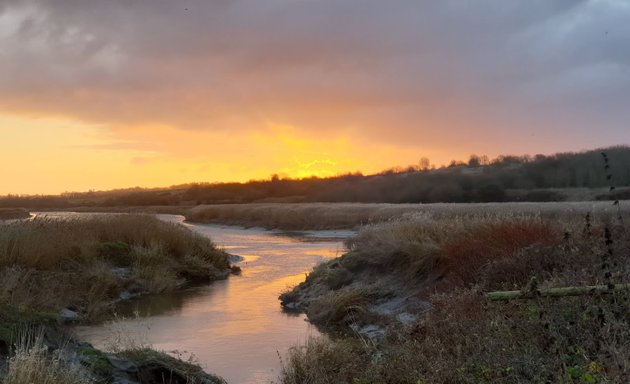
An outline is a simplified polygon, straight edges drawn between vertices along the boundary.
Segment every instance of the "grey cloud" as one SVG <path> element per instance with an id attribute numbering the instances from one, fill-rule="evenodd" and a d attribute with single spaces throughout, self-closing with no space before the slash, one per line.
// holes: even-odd
<path id="1" fill-rule="evenodd" d="M 312 134 L 329 129 L 345 129 L 395 144 L 451 145 L 463 135 L 476 134 L 466 144 L 485 149 L 497 137 L 506 143 L 537 134 L 551 142 L 581 131 L 564 142 L 567 147 L 592 146 L 587 133 L 597 125 L 597 144 L 611 144 L 623 139 L 630 111 L 622 106 L 630 99 L 630 8 L 624 1 L 546 1 L 439 1 L 316 0 L 132 1 L 29 0 L 0 2 L 0 101 L 7 108 L 71 114 L 89 120 L 121 125 L 155 121 L 190 129 L 251 129 L 270 121 L 295 125 Z M 545 150 L 554 143 L 537 143 Z"/>

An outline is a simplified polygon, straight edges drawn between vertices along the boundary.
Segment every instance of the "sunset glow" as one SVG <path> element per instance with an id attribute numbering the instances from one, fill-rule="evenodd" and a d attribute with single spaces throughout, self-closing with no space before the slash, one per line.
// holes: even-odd
<path id="1" fill-rule="evenodd" d="M 489 155 L 549 153 L 628 143 L 630 69 L 630 9 L 624 2 L 603 1 L 511 3 L 481 2 L 473 12 L 461 3 L 294 1 L 289 0 L 216 2 L 136 2 L 16 1 L 0 1 L 0 171 L 3 181 L 0 193 L 52 193 L 134 187 L 155 187 L 194 182 L 244 181 L 277 175 L 288 177 L 330 176 L 350 172 L 374 173 L 390 167 L 416 164 L 424 156 L 436 164 L 446 164 L 453 159 L 465 160 L 472 153 Z"/>

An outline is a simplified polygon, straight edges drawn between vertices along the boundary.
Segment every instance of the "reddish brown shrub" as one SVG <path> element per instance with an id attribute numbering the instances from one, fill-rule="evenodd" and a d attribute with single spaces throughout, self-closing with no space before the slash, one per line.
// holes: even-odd
<path id="1" fill-rule="evenodd" d="M 493 261 L 514 257 L 517 252 L 528 247 L 541 247 L 559 243 L 562 239 L 561 231 L 548 222 L 529 219 L 486 223 L 472 228 L 456 237 L 446 241 L 440 248 L 439 261 L 444 268 L 449 279 L 458 284 L 468 285 L 478 280 L 480 275 L 480 271 Z"/>

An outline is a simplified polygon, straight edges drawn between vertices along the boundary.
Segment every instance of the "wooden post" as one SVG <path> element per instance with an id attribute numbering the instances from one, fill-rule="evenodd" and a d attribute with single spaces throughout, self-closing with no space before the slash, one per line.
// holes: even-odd
<path id="1" fill-rule="evenodd" d="M 604 294 L 626 290 L 630 290 L 630 284 L 617 284 L 610 287 L 606 285 L 584 286 L 578 286 L 542 289 L 531 291 L 498 291 L 486 293 L 486 298 L 492 301 L 496 301 L 518 299 L 530 299 L 536 297 L 554 297 L 575 296 L 599 294 Z"/>

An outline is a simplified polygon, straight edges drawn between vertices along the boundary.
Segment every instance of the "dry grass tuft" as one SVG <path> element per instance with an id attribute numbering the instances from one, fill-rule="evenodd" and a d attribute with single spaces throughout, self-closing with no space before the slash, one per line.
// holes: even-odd
<path id="1" fill-rule="evenodd" d="M 304 345 L 291 348 L 287 356 L 287 362 L 283 361 L 280 379 L 280 384 L 302 384 L 306 383 L 313 384 L 352 383 L 356 373 L 361 371 L 366 364 L 359 358 L 363 353 L 358 344 L 350 340 L 337 342 L 332 342 L 324 337 L 309 339 Z"/>
<path id="2" fill-rule="evenodd" d="M 82 384 L 95 382 L 86 369 L 77 362 L 72 362 L 63 348 L 50 353 L 44 342 L 43 330 L 35 333 L 29 332 L 22 334 L 15 348 L 13 355 L 8 359 L 6 375 L 2 381 L 3 384 Z"/>
<path id="3" fill-rule="evenodd" d="M 370 302 L 371 298 L 376 296 L 375 291 L 372 287 L 362 287 L 357 289 L 331 291 L 319 297 L 310 303 L 308 311 L 309 320 L 325 327 L 334 326 L 345 318 L 354 314 L 365 311 L 365 306 Z"/>

